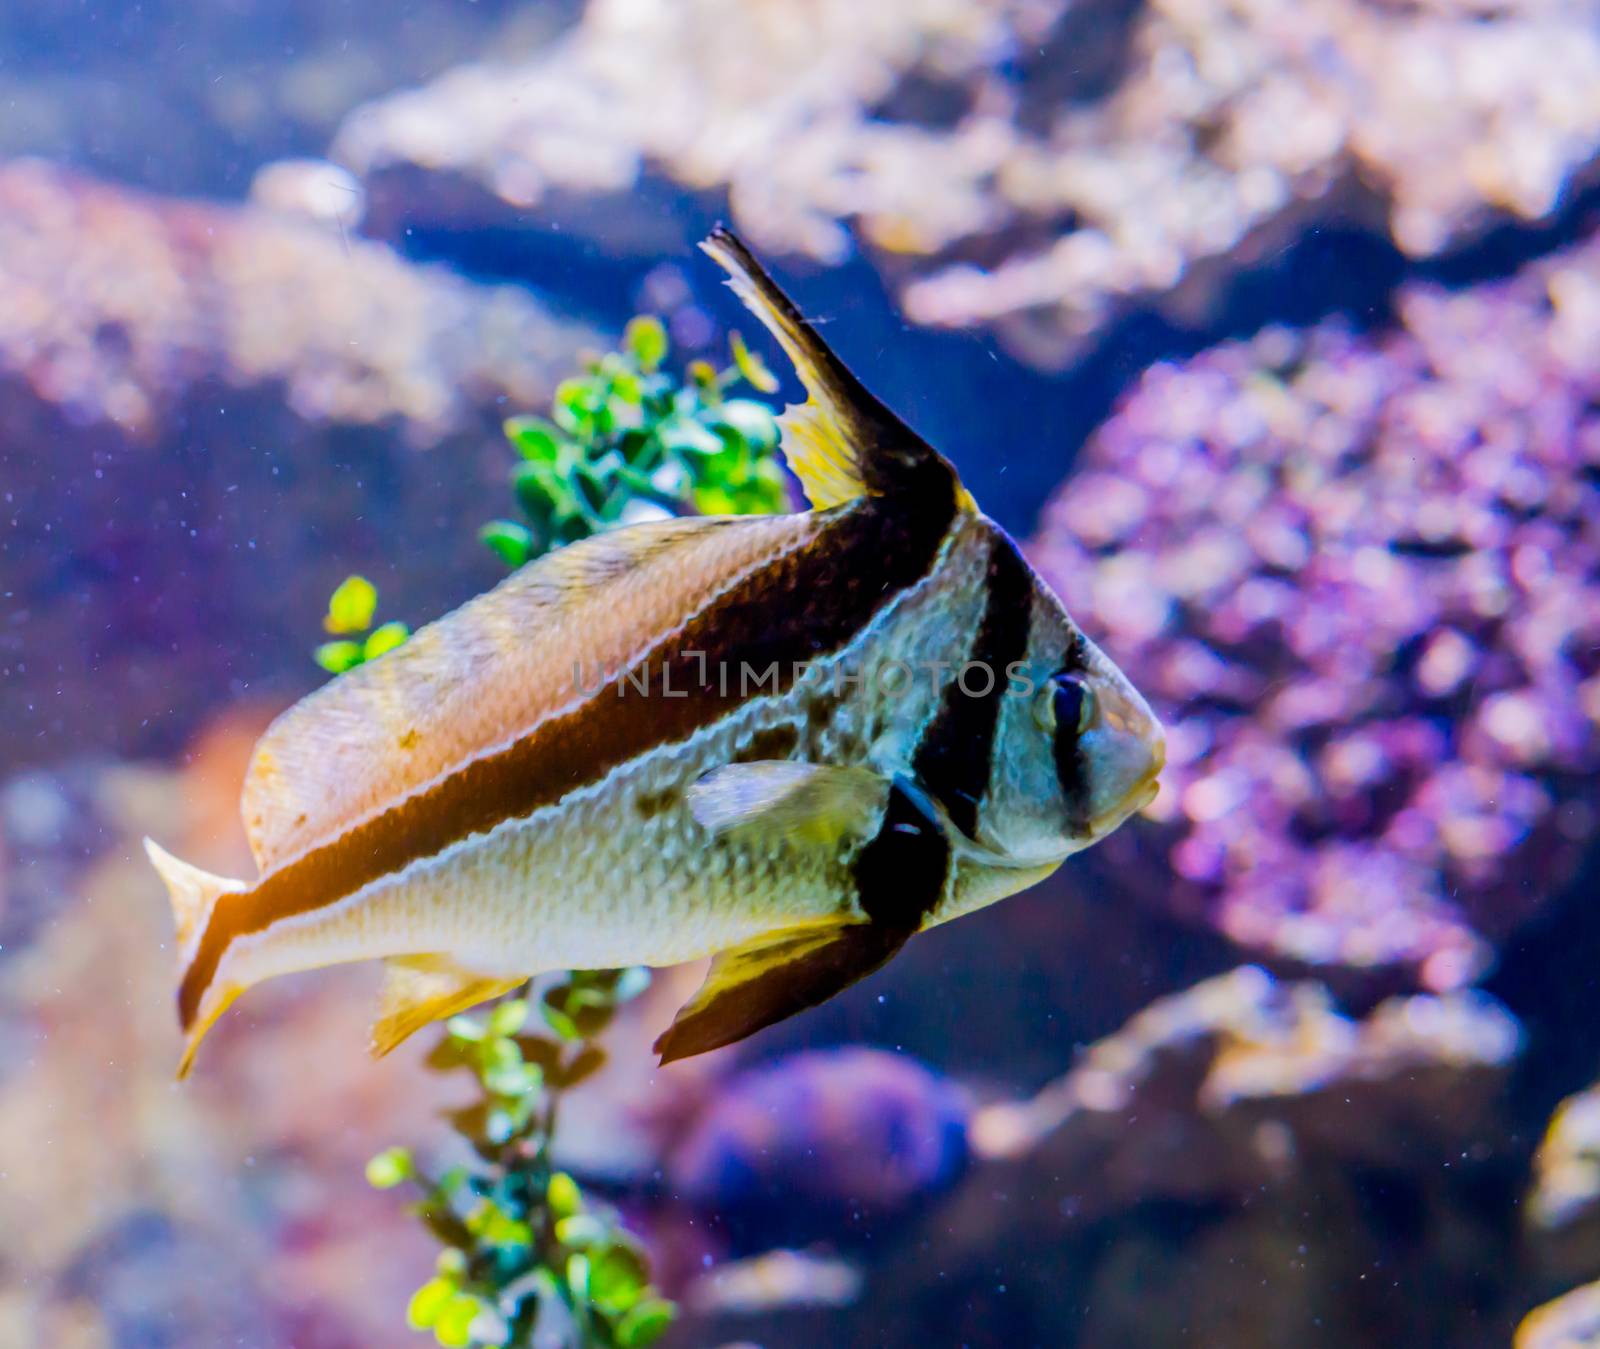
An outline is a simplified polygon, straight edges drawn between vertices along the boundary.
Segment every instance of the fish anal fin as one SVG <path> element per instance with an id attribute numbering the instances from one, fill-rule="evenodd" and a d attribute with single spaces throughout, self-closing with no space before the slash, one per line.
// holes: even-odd
<path id="1" fill-rule="evenodd" d="M 872 923 L 854 923 L 786 931 L 718 954 L 700 990 L 677 1014 L 671 1026 L 653 1043 L 662 1065 L 740 1041 L 758 1031 L 823 1002 L 881 967 L 905 942 L 911 933 Z"/>
<path id="2" fill-rule="evenodd" d="M 931 474 L 947 490 L 955 475 L 952 467 L 860 382 L 735 234 L 719 225 L 701 247 L 728 272 L 730 287 L 780 343 L 808 392 L 808 401 L 783 415 L 784 455 L 814 507 L 824 509 L 867 495 L 884 495 L 928 485 Z M 971 502 L 962 492 L 963 506 Z"/>
<path id="3" fill-rule="evenodd" d="M 425 1025 L 454 1015 L 515 988 L 526 981 L 525 977 L 491 977 L 464 969 L 444 956 L 389 958 L 380 998 L 379 1012 L 372 1029 L 371 1051 L 376 1058 L 387 1054 Z"/>
<path id="4" fill-rule="evenodd" d="M 717 835 L 738 831 L 756 831 L 799 843 L 830 846 L 875 828 L 890 785 L 887 779 L 868 769 L 825 766 L 793 761 L 757 761 L 727 765 L 706 774 L 689 789 L 687 797 L 691 812 L 700 824 Z"/>

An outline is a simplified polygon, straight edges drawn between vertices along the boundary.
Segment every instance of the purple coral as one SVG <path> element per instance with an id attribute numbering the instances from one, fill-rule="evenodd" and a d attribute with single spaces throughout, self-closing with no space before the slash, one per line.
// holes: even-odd
<path id="1" fill-rule="evenodd" d="M 1170 771 L 1152 813 L 1168 846 L 1171 895 L 1245 945 L 1313 963 L 1413 966 L 1436 989 L 1462 984 L 1483 968 L 1489 939 L 1520 922 L 1565 876 L 1581 841 L 1592 834 L 1600 753 L 1600 349 L 1600 242 L 1592 242 L 1500 283 L 1453 294 L 1421 286 L 1402 292 L 1396 330 L 1366 338 L 1331 322 L 1304 334 L 1273 330 L 1178 366 L 1157 366 L 1086 449 L 1078 472 L 1049 508 L 1033 554 L 1077 616 L 1151 697 L 1171 729 Z"/>
<path id="2" fill-rule="evenodd" d="M 799 1054 L 733 1080 L 673 1151 L 668 1168 L 680 1195 L 724 1215 L 771 1207 L 777 1210 L 812 1209 L 846 1218 L 868 1209 L 880 1214 L 899 1212 L 921 1197 L 946 1188 L 965 1166 L 967 1101 L 961 1090 L 909 1058 L 877 1050 L 851 1048 Z"/>

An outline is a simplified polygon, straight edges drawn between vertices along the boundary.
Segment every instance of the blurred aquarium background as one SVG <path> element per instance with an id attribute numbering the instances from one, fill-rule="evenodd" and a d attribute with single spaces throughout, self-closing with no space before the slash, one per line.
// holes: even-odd
<path id="1" fill-rule="evenodd" d="M 737 1047 L 659 1071 L 647 1048 L 698 974 L 665 972 L 604 1031 L 609 1062 L 562 1101 L 554 1160 L 635 1234 L 677 1316 L 662 1345 L 1276 1349 L 1600 1344 L 1600 0 L 33 0 L 0 13 L 0 1347 L 23 1349 L 359 1349 L 429 1343 L 405 1318 L 440 1244 L 363 1172 L 393 1142 L 442 1169 L 466 1150 L 443 1113 L 471 1101 L 470 1082 L 424 1070 L 432 1033 L 376 1065 L 364 1055 L 373 972 L 351 968 L 263 986 L 218 1029 L 194 1081 L 176 1086 L 170 919 L 141 835 L 222 874 L 253 875 L 236 809 L 248 749 L 270 717 L 328 676 L 312 661 L 331 591 L 354 572 L 377 584 L 384 619 L 426 622 L 504 574 L 477 527 L 508 510 L 506 417 L 548 411 L 559 385 L 641 313 L 661 316 L 674 363 L 726 360 L 732 327 L 791 376 L 692 247 L 719 218 L 739 227 L 873 388 L 937 445 L 1169 723 L 1170 767 L 1150 812 L 1028 894 L 919 938 L 878 977 Z"/>

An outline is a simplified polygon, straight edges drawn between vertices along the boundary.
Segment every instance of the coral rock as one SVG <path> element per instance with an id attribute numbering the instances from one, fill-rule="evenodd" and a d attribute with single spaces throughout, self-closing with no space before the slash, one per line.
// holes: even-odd
<path id="1" fill-rule="evenodd" d="M 264 678 L 283 681 L 275 697 L 303 690 L 317 675 L 306 656 L 328 591 L 350 569 L 402 578 L 385 595 L 394 617 L 429 618 L 495 572 L 464 524 L 504 510 L 507 453 L 497 425 L 506 412 L 543 404 L 584 335 L 511 287 L 480 288 L 324 225 L 277 212 L 154 199 L 30 162 L 0 167 L 0 453 L 4 482 L 7 623 L 0 635 L 0 667 L 10 695 L 30 712 L 0 723 L 0 759 L 14 765 L 98 749 L 176 748 L 208 708 Z"/>
<path id="2" fill-rule="evenodd" d="M 1535 1310 L 1518 1326 L 1512 1349 L 1591 1349 L 1600 1344 L 1600 1283 L 1593 1283 L 1578 1288 Z"/>
<path id="3" fill-rule="evenodd" d="M 1482 970 L 1490 942 L 1526 919 L 1568 876 L 1600 803 L 1600 381 L 1590 356 L 1600 338 L 1600 242 L 1541 261 L 1514 279 L 1451 295 L 1421 286 L 1401 292 L 1397 331 L 1360 338 L 1331 323 L 1302 334 L 1270 329 L 1251 343 L 1219 347 L 1180 367 L 1156 366 L 1085 449 L 1077 473 L 1049 508 L 1033 555 L 1077 617 L 1149 696 L 1170 728 L 1169 770 L 1152 812 L 1169 866 L 1115 866 L 1137 842 L 1127 830 L 1100 852 L 1110 882 L 1139 875 L 1162 901 L 1205 916 L 1238 943 L 1306 963 L 1413 967 L 1432 988 L 1456 987 Z"/>
<path id="4" fill-rule="evenodd" d="M 1221 281 L 1322 217 L 1387 216 L 1392 237 L 1407 254 L 1431 255 L 1499 217 L 1541 218 L 1600 149 L 1600 6 L 1593 0 L 1388 5 L 1365 0 L 1150 0 L 1145 5 L 1032 0 L 889 3 L 711 0 L 667 7 L 592 0 L 577 28 L 528 61 L 463 66 L 425 87 L 374 101 L 347 119 L 333 153 L 360 175 L 398 182 L 405 219 L 500 206 L 500 217 L 558 202 L 564 224 L 586 218 L 615 250 L 629 237 L 660 238 L 658 199 L 635 190 L 646 175 L 662 175 L 685 193 L 722 189 L 737 221 L 760 245 L 838 261 L 854 225 L 898 285 L 907 316 L 934 326 L 994 325 L 1024 357 L 1051 366 L 1128 304 L 1172 296 L 1187 310 L 1211 298 Z"/>

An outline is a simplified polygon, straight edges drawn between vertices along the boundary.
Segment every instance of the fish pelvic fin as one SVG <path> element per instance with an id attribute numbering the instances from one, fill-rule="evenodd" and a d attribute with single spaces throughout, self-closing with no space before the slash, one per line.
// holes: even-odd
<path id="1" fill-rule="evenodd" d="M 248 888 L 244 882 L 215 875 L 176 858 L 147 837 L 143 842 L 147 856 L 167 887 L 183 969 L 187 970 L 221 896 L 243 892 Z M 219 987 L 214 984 L 205 991 L 198 1015 L 184 1024 L 185 1045 L 177 1071 L 179 1079 L 187 1076 L 200 1043 L 206 1033 L 242 990 L 231 986 Z"/>
<path id="2" fill-rule="evenodd" d="M 380 997 L 379 1013 L 373 1025 L 370 1049 L 373 1057 L 384 1057 L 425 1025 L 453 1016 L 487 1000 L 511 991 L 526 981 L 526 975 L 508 979 L 481 975 L 463 968 L 441 955 L 393 958 L 386 961 L 386 974 Z"/>
<path id="3" fill-rule="evenodd" d="M 880 968 L 901 948 L 911 932 L 869 922 L 786 930 L 718 954 L 697 994 L 678 1012 L 671 1026 L 653 1044 L 662 1065 L 734 1043 L 764 1028 L 817 1005 Z"/>
<path id="4" fill-rule="evenodd" d="M 781 418 L 784 455 L 814 508 L 827 509 L 866 495 L 914 495 L 918 490 L 940 495 L 946 503 L 954 468 L 861 383 L 734 233 L 719 224 L 700 247 L 729 273 L 731 288 L 781 344 L 808 393 L 807 403 L 790 407 Z M 964 508 L 977 509 L 963 489 L 958 495 Z"/>

